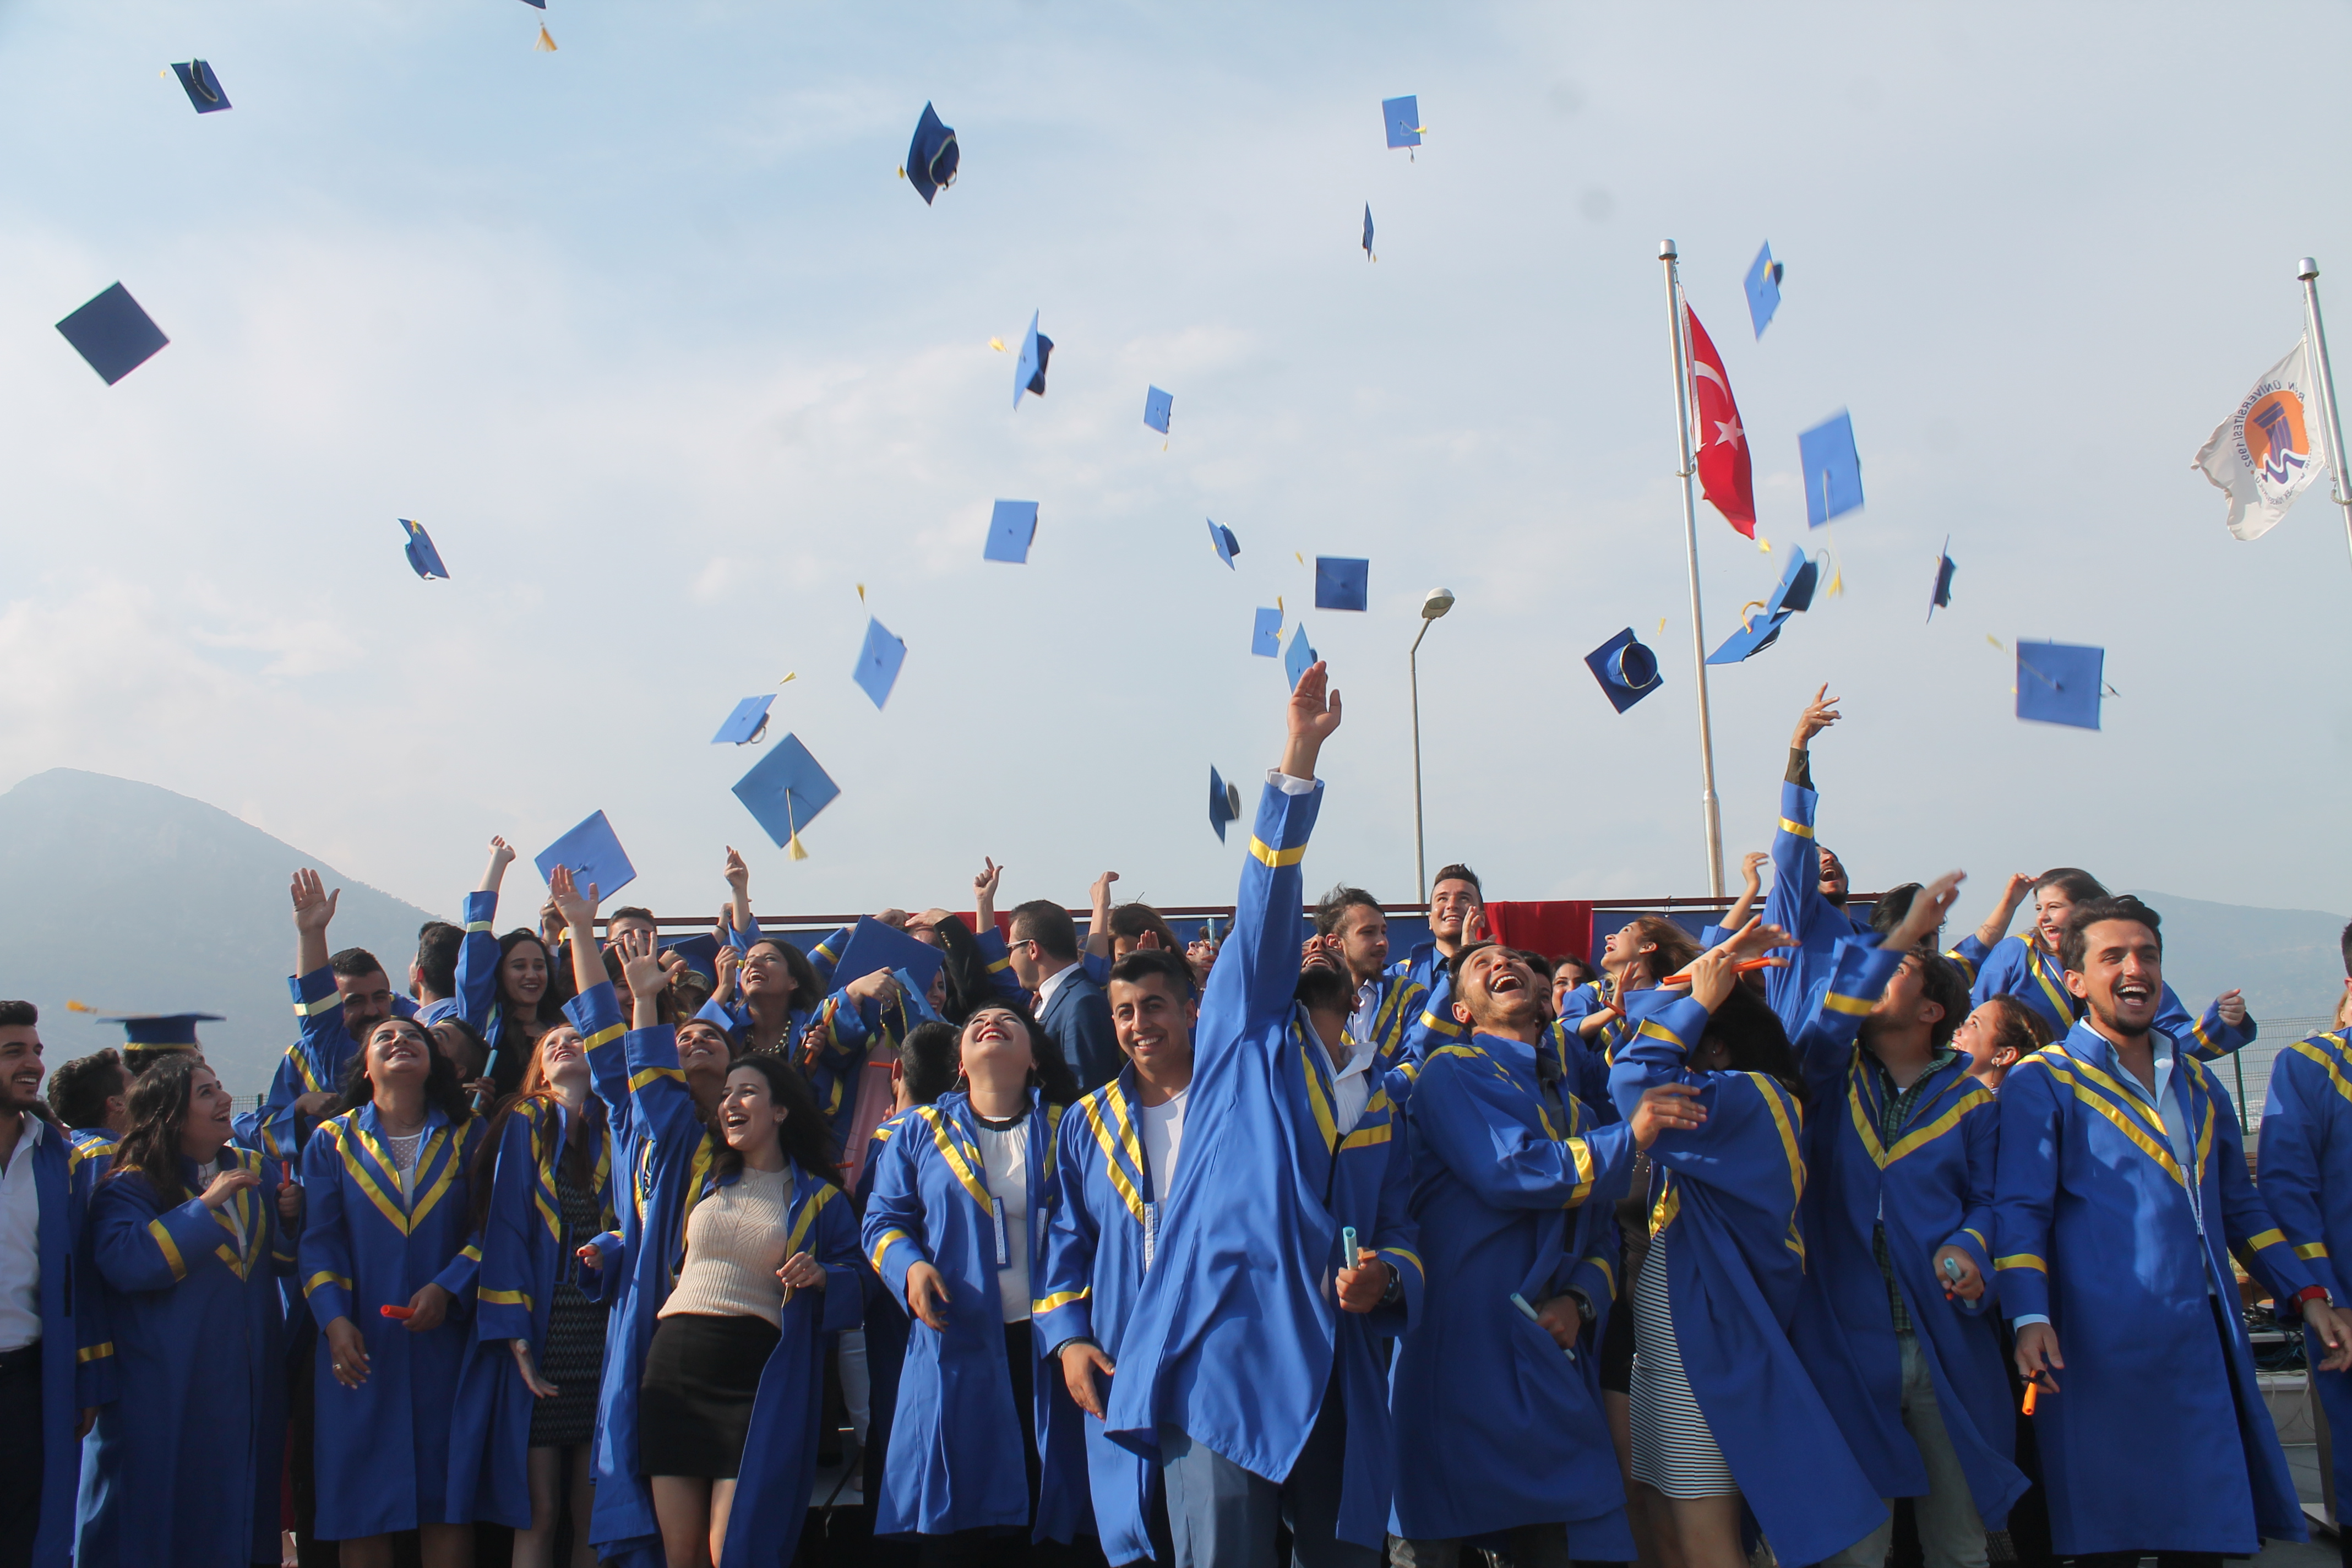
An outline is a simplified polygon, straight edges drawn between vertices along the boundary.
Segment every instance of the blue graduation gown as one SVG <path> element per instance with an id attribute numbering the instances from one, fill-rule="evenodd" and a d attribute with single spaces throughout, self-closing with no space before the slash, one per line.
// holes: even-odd
<path id="1" fill-rule="evenodd" d="M 536 1366 L 546 1366 L 546 1341 L 556 1286 L 578 1268 L 574 1249 L 592 1237 L 566 1237 L 555 1177 L 571 1123 L 562 1102 L 551 1097 L 521 1100 L 501 1127 L 488 1214 L 476 1243 L 480 1250 L 475 1310 L 451 1423 L 449 1506 L 460 1517 L 527 1530 L 531 1523 L 527 1458 L 535 1398 L 522 1380 L 509 1342 L 520 1339 L 531 1347 Z M 596 1133 L 590 1162 L 604 1229 L 614 1227 L 611 1139 Z"/>
<path id="2" fill-rule="evenodd" d="M 1654 1172 L 1652 1236 L 1664 1238 L 1671 1306 L 1684 1366 L 1696 1402 L 1747 1504 L 1781 1562 L 1812 1563 L 1863 1539 L 1886 1517 L 1878 1489 L 1863 1470 L 1790 1341 L 1791 1328 L 1804 1305 L 1806 1260 L 1798 1212 L 1805 1174 L 1801 1146 L 1803 1110 L 1783 1084 L 1761 1073 L 1688 1071 L 1683 1059 L 1702 1039 L 1709 1015 L 1685 993 L 1651 988 L 1627 996 L 1633 1030 L 1617 1052 L 1611 1082 L 1621 1113 L 1630 1118 L 1649 1086 L 1675 1081 L 1697 1086 L 1707 1121 L 1696 1129 L 1665 1131 L 1648 1150 Z M 1801 1052 L 1853 1037 L 1858 1014 L 1830 1009 L 1814 1015 L 1798 1042 Z M 1837 955 L 1835 993 L 1854 995 L 1850 951 Z"/>
<path id="3" fill-rule="evenodd" d="M 2000 1120 L 1995 1096 L 1968 1074 L 1965 1054 L 1928 1070 L 1926 1086 L 1891 1147 L 1879 1139 L 1886 1087 L 1866 1047 L 1814 1033 L 1802 1063 L 1811 1100 L 1804 1141 L 1810 1178 L 1802 1199 L 1812 1297 L 1799 1321 L 1797 1342 L 1806 1365 L 1882 1498 L 1918 1497 L 1929 1490 L 1924 1460 L 1901 1419 L 1902 1354 L 1873 1237 L 1882 1221 L 1895 1278 L 1935 1388 L 1937 1407 L 1983 1522 L 1997 1530 L 2029 1483 L 2013 1463 L 2014 1424 L 2004 1351 L 1990 1307 L 1995 1293 L 1990 1246 Z M 1901 963 L 1903 952 L 1854 941 L 1832 984 L 1853 987 L 1831 998 L 1831 1009 L 1869 1008 Z M 1932 1259 L 1948 1244 L 1969 1254 L 1987 1285 L 1987 1296 L 1973 1305 L 1946 1297 Z"/>
<path id="4" fill-rule="evenodd" d="M 868 1422 L 862 1486 L 869 1510 L 877 1505 L 887 1464 L 890 1431 L 909 1332 L 909 1321 L 901 1299 L 894 1299 L 870 1267 L 861 1271 L 865 1285 L 864 1325 L 869 1381 Z M 871 1197 L 882 1150 L 910 1118 L 903 1111 L 883 1121 L 869 1138 L 854 1197 L 862 1229 L 862 1215 Z"/>
<path id="5" fill-rule="evenodd" d="M 77 1527 L 77 1494 L 83 1485 L 84 1446 L 76 1434 L 82 1409 L 102 1409 L 117 1396 L 118 1361 L 97 1268 L 89 1219 L 95 1184 L 101 1180 L 110 1154 L 111 1142 L 68 1133 L 43 1117 L 38 1143 L 29 1156 L 37 1205 L 38 1309 L 41 1324 L 43 1468 L 39 1519 L 31 1560 L 36 1568 L 64 1568 L 72 1561 Z M 19 1137 L 31 1135 L 35 1111 Z"/>
<path id="6" fill-rule="evenodd" d="M 2336 1302 L 2347 1299 L 2332 1263 L 2336 1247 L 2352 1247 L 2352 1032 L 2341 1030 L 2307 1037 L 2273 1059 L 2259 1141 L 2259 1190 L 2298 1258 Z M 2310 1345 L 2311 1380 L 2322 1402 L 2331 1431 L 2348 1435 L 2332 1447 L 2337 1496 L 2352 1498 L 2352 1373 L 2316 1371 L 2324 1349 Z"/>
<path id="7" fill-rule="evenodd" d="M 1631 1561 L 1635 1552 L 1624 1513 L 1624 1490 L 1601 1399 L 1598 1349 L 1614 1289 L 1616 1229 L 1609 1210 L 1628 1189 L 1633 1148 L 1630 1126 L 1596 1127 L 1581 1101 L 1538 1083 L 1537 1048 L 1506 1037 L 1479 1034 L 1433 1051 L 1417 1083 L 1410 1118 L 1412 1206 L 1429 1274 L 1419 1321 L 1402 1342 L 1391 1375 L 1398 1474 L 1391 1530 L 1413 1540 L 1469 1537 L 1535 1523 L 1565 1522 L 1570 1556 L 1580 1561 Z M 1601 1312 L 1570 1355 L 1510 1300 L 1515 1293 L 1532 1306 L 1574 1287 Z"/>
<path id="8" fill-rule="evenodd" d="M 111 1328 L 119 1381 L 117 1400 L 103 1406 L 86 1448 L 89 1461 L 77 1527 L 79 1563 L 172 1565 L 175 1568 L 235 1568 L 279 1561 L 279 1490 L 285 1422 L 280 1305 L 276 1280 L 294 1269 L 293 1243 L 277 1225 L 278 1163 L 230 1144 L 221 1151 L 221 1167 L 250 1170 L 264 1184 L 236 1194 L 218 1215 L 200 1200 L 195 1164 L 182 1162 L 187 1200 L 167 1207 L 142 1173 L 126 1170 L 100 1184 L 91 1204 L 92 1248 Z M 240 1245 L 229 1213 L 246 1232 Z"/>
<path id="9" fill-rule="evenodd" d="M 296 1163 L 312 1129 L 294 1110 L 293 1101 L 302 1094 L 339 1090 L 360 1048 L 345 1027 L 341 999 L 330 967 L 322 966 L 305 974 L 288 978 L 298 1026 L 298 1037 L 282 1056 L 257 1109 L 238 1115 L 235 1123 L 239 1142 L 277 1160 Z"/>
<path id="10" fill-rule="evenodd" d="M 305 1206 L 299 1270 L 311 1314 L 322 1330 L 339 1317 L 351 1320 L 363 1339 L 371 1367 L 365 1383 L 350 1389 L 333 1376 L 328 1337 L 320 1332 L 314 1352 L 316 1530 L 321 1540 L 368 1537 L 438 1522 L 467 1522 L 448 1500 L 450 1421 L 467 1343 L 478 1250 L 471 1246 L 467 1169 L 482 1127 L 476 1119 L 454 1126 L 438 1109 L 428 1110 L 410 1194 L 405 1199 L 373 1103 L 323 1121 L 302 1151 Z M 418 1334 L 379 1312 L 384 1304 L 404 1307 L 427 1283 L 438 1284 L 457 1298 L 441 1325 Z"/>
<path id="11" fill-rule="evenodd" d="M 1279 1482 L 1290 1476 L 1336 1373 L 1342 1393 L 1346 1426 L 1338 1537 L 1375 1549 L 1383 1544 L 1394 1479 L 1381 1340 L 1406 1331 L 1425 1288 L 1405 1185 L 1390 1180 L 1401 1121 L 1384 1088 L 1374 1092 L 1354 1130 L 1341 1136 L 1333 1119 L 1330 1071 L 1293 998 L 1305 929 L 1301 862 L 1324 788 L 1295 795 L 1265 784 L 1238 894 L 1235 927 L 1210 974 L 1194 1035 L 1195 1066 L 1187 1104 L 1185 1151 L 1169 1197 L 1156 1257 L 1129 1321 L 1105 1423 L 1114 1442 L 1157 1458 L 1160 1427 L 1169 1425 L 1259 1477 Z M 1366 1315 L 1340 1311 L 1331 1292 L 1345 1227 L 1398 1268 L 1402 1298 Z"/>
<path id="12" fill-rule="evenodd" d="M 1875 941 L 1869 925 L 1848 915 L 1843 906 L 1832 904 L 1820 891 L 1821 872 L 1814 825 L 1819 798 L 1817 791 L 1784 780 L 1781 786 L 1780 813 L 1770 852 L 1773 876 L 1761 915 L 1766 923 L 1786 930 L 1799 944 L 1786 952 L 1788 966 L 1766 970 L 1766 999 L 1793 1039 L 1811 1015 L 1811 999 L 1835 963 L 1838 942 L 1855 936 Z"/>
<path id="13" fill-rule="evenodd" d="M 1020 1423 L 1007 1366 L 996 1265 L 995 1211 L 969 1097 L 960 1091 L 907 1112 L 884 1147 L 861 1228 L 866 1256 L 890 1295 L 904 1302 L 908 1270 L 919 1260 L 938 1269 L 947 1293 L 945 1332 L 911 1319 L 890 1434 L 891 1456 L 874 1525 L 877 1535 L 940 1534 L 979 1528 L 1024 1529 L 1032 1525 Z M 1046 1344 L 1034 1309 L 1029 1341 L 1034 1358 L 1034 1418 L 1044 1474 L 1031 1539 L 1066 1541 L 1091 1532 L 1078 1412 L 1055 1366 L 1045 1363 Z M 1046 1276 L 1046 1238 L 1054 1194 L 1055 1129 L 1063 1114 L 1032 1089 L 1028 1116 L 1029 1200 L 1025 1237 L 1033 1288 Z"/>
<path id="14" fill-rule="evenodd" d="M 2063 966 L 2030 934 L 2011 934 L 1989 950 L 1971 931 L 1947 952 L 1970 976 L 1972 1006 L 2002 994 L 2016 996 L 2041 1016 L 2055 1037 L 2063 1037 L 2074 1026 L 2083 1008 L 2064 988 Z M 2210 1004 L 2201 1019 L 2192 1017 L 2168 984 L 2163 987 L 2154 1027 L 2180 1042 L 2182 1049 L 2209 1061 L 2239 1050 L 2258 1037 L 2258 1024 L 2250 1015 L 2242 1026 L 2232 1026 L 2222 1021 L 2218 1005 Z"/>
<path id="15" fill-rule="evenodd" d="M 2002 1083 L 1995 1249 L 2003 1312 L 2048 1316 L 2067 1363 L 2056 1375 L 2062 1393 L 2039 1398 L 2034 1421 L 2056 1552 L 2063 1555 L 2125 1550 L 2251 1554 L 2263 1538 L 2304 1541 L 2306 1526 L 2260 1388 L 2241 1316 L 2229 1249 L 2242 1247 L 2287 1296 L 2314 1282 L 2248 1176 L 2234 1109 L 2212 1071 L 2183 1052 L 2168 1093 L 2185 1089 L 2205 1233 L 2201 1246 L 2189 1197 L 2162 1121 L 2118 1079 L 2126 1071 L 2107 1041 L 2086 1022 L 2012 1068 Z"/>

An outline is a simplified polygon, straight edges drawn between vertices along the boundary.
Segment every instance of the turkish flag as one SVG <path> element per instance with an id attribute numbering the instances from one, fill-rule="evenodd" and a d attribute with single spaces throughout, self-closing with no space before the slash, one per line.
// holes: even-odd
<path id="1" fill-rule="evenodd" d="M 1689 331 L 1692 381 L 1697 422 L 1695 437 L 1697 472 L 1706 497 L 1743 536 L 1754 538 L 1755 515 L 1750 452 L 1720 356 L 1696 317 L 1685 304 L 1685 317 Z"/>

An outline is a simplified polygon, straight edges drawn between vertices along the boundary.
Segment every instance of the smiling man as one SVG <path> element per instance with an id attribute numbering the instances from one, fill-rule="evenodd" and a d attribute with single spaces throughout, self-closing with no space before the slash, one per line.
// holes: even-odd
<path id="1" fill-rule="evenodd" d="M 2063 1039 L 2028 1058 L 2008 1075 L 2001 1092 L 1994 1258 L 2001 1304 L 2014 1323 L 2017 1368 L 2041 1388 L 2035 1417 L 2056 1552 L 2091 1568 L 2122 1568 L 2151 1551 L 2177 1568 L 2257 1552 L 2263 1539 L 2305 1540 L 2304 1516 L 2255 1375 L 2230 1258 L 2237 1248 L 2277 1290 L 2283 1313 L 2299 1308 L 2325 1348 L 2324 1371 L 2352 1365 L 2352 1338 L 2248 1177 L 2236 1113 L 2218 1078 L 2156 1025 L 2163 990 L 2159 916 L 2137 899 L 2091 900 L 2072 910 L 2060 947 L 2067 990 L 2087 1011 Z"/>
<path id="2" fill-rule="evenodd" d="M 1440 868 L 1432 889 L 1429 914 L 1432 941 L 1415 945 L 1391 971 L 1404 976 L 1423 993 L 1418 1016 L 1411 1019 L 1402 1042 L 1402 1052 L 1416 1067 L 1433 1048 L 1459 1037 L 1463 1026 L 1455 1019 L 1450 1003 L 1451 964 L 1465 945 L 1482 939 L 1485 915 L 1482 885 L 1475 872 L 1465 864 L 1455 863 Z"/>

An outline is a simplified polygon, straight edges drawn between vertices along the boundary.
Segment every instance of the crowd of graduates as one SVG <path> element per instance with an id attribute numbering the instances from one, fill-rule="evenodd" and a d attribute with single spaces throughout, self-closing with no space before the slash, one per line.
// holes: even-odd
<path id="1" fill-rule="evenodd" d="M 803 1542 L 820 1458 L 843 1412 L 862 1465 L 868 1556 L 923 1564 L 1166 1563 L 1191 1568 L 1454 1568 L 1467 1551 L 1517 1567 L 1743 1568 L 1762 1541 L 1780 1563 L 1880 1568 L 1902 1514 L 1930 1568 L 1978 1568 L 2000 1531 L 2020 1558 L 2193 1567 L 2305 1533 L 2241 1310 L 2255 1300 L 2305 1337 L 2326 1411 L 2352 1421 L 2352 1319 L 2335 1307 L 2331 1248 L 2352 1221 L 2352 1046 L 2340 1029 L 2280 1053 L 2254 1174 L 2215 1062 L 2255 1037 L 2235 992 L 2193 1017 L 2164 984 L 2160 915 L 2073 868 L 2011 879 L 1979 928 L 1947 942 L 1960 873 L 1894 888 L 1857 919 L 1842 862 L 1816 841 L 1811 744 L 1839 715 L 1824 692 L 1799 720 L 1771 849 L 1717 928 L 1636 918 L 1591 963 L 1486 941 L 1478 877 L 1450 865 L 1435 879 L 1429 942 L 1392 958 L 1381 904 L 1343 884 L 1308 910 L 1305 860 L 1341 703 L 1318 663 L 1298 680 L 1256 814 L 1230 931 L 1190 942 L 1100 880 L 1084 943 L 1068 910 L 1040 900 L 996 917 L 997 866 L 973 879 L 975 916 L 891 910 L 806 949 L 760 927 L 731 850 L 727 909 L 698 949 L 555 870 L 539 927 L 495 934 L 504 843 L 457 923 L 426 927 L 402 988 L 374 954 L 330 943 L 336 898 L 311 871 L 294 877 L 296 1036 L 258 1109 L 240 1115 L 198 1049 L 164 1040 L 46 1067 L 32 1005 L 0 1005 L 0 1564 L 470 1563 L 487 1525 L 510 1531 L 514 1563 L 786 1564 Z M 923 962 L 853 963 L 873 923 Z"/>

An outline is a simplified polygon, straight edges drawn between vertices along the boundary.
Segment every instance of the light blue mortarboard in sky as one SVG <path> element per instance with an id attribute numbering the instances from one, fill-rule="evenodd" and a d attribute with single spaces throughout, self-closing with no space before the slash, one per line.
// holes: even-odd
<path id="1" fill-rule="evenodd" d="M 2015 715 L 2020 719 L 2095 730 L 2101 728 L 2104 648 L 2093 647 L 2020 640 L 2016 643 Z"/>
<path id="2" fill-rule="evenodd" d="M 986 560 L 1024 564 L 1033 542 L 1038 516 L 1038 502 L 1001 500 L 995 501 L 983 554 Z"/>
<path id="3" fill-rule="evenodd" d="M 1367 609 L 1369 561 L 1364 559 L 1318 556 L 1316 563 L 1316 608 L 1362 612 Z"/>
<path id="4" fill-rule="evenodd" d="M 876 618 L 870 617 L 858 659 L 855 679 L 879 710 L 885 705 L 906 658 L 906 644 L 892 634 Z"/>
<path id="5" fill-rule="evenodd" d="M 1301 677 L 1318 659 L 1319 655 L 1308 645 L 1303 623 L 1297 627 L 1285 658 L 1285 669 L 1289 688 L 1295 690 Z"/>
<path id="6" fill-rule="evenodd" d="M 411 520 L 399 520 L 405 533 L 404 552 L 408 562 L 420 578 L 429 580 L 436 577 L 446 580 L 450 575 L 429 536 L 421 525 Z"/>
<path id="7" fill-rule="evenodd" d="M 1422 126 L 1417 107 L 1417 94 L 1383 100 L 1382 109 L 1387 147 L 1391 149 L 1416 147 L 1422 143 Z"/>
<path id="8" fill-rule="evenodd" d="M 1819 526 L 1864 504 L 1859 462 L 1849 413 L 1843 412 L 1800 435 L 1801 462 L 1806 487 L 1807 517 L 1810 526 Z"/>
<path id="9" fill-rule="evenodd" d="M 772 694 L 742 699 L 731 711 L 714 736 L 711 743 L 748 744 L 759 739 L 767 725 L 770 709 L 774 700 Z"/>
<path id="10" fill-rule="evenodd" d="M 1282 647 L 1280 633 L 1285 613 L 1278 607 L 1260 607 L 1255 610 L 1251 651 L 1253 655 L 1275 658 L 1281 657 Z"/>
<path id="11" fill-rule="evenodd" d="M 1220 560 L 1231 569 L 1235 569 L 1234 558 L 1242 549 L 1231 530 L 1208 520 L 1213 546 Z"/>
<path id="12" fill-rule="evenodd" d="M 1213 764 L 1211 769 L 1209 813 L 1211 823 L 1222 843 L 1225 840 L 1225 826 L 1240 816 L 1239 792 L 1236 786 L 1223 780 Z"/>
<path id="13" fill-rule="evenodd" d="M 790 848 L 797 842 L 797 835 L 840 794 L 839 789 L 795 734 L 787 733 L 733 787 L 733 791 L 777 847 Z"/>
<path id="14" fill-rule="evenodd" d="M 1768 241 L 1760 249 L 1746 277 L 1744 285 L 1755 335 L 1759 339 L 1776 311 L 1780 300 L 1779 283 L 1783 274 L 1783 266 L 1772 259 Z"/>
<path id="15" fill-rule="evenodd" d="M 1173 395 L 1153 385 L 1148 386 L 1144 422 L 1149 426 L 1164 435 L 1169 434 Z"/>
<path id="16" fill-rule="evenodd" d="M 1054 346 L 1051 339 L 1041 334 L 1038 329 L 1038 312 L 1033 311 L 1033 319 L 1027 330 L 1016 366 L 1016 383 L 1013 405 L 1017 411 L 1024 392 L 1042 396 L 1045 393 L 1046 370 Z"/>
<path id="17" fill-rule="evenodd" d="M 558 864 L 569 868 L 582 897 L 607 901 L 635 879 L 635 872 L 603 811 L 599 810 L 572 828 L 536 857 L 535 863 L 542 880 L 548 879 Z"/>

